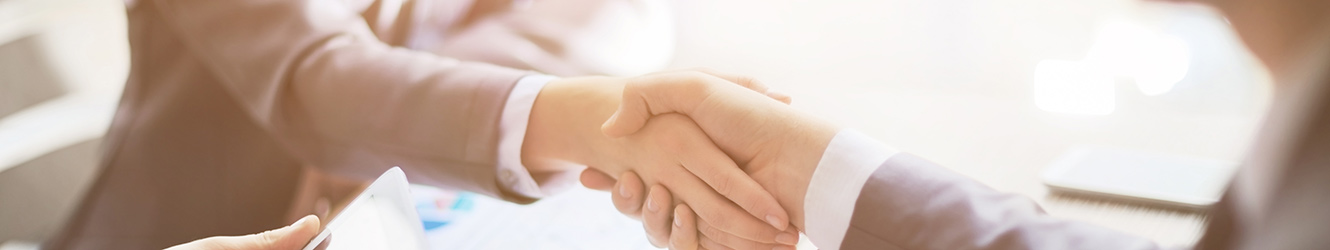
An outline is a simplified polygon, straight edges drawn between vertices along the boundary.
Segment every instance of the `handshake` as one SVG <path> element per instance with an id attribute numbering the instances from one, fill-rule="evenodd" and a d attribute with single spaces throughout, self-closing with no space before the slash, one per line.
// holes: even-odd
<path id="1" fill-rule="evenodd" d="M 803 201 L 809 178 L 837 128 L 794 110 L 788 106 L 790 97 L 774 92 L 750 78 L 703 70 L 658 73 L 630 78 L 573 78 L 557 80 L 545 88 L 534 107 L 523 159 L 562 159 L 591 166 L 581 174 L 581 182 L 588 187 L 611 192 L 615 206 L 625 214 L 643 221 L 650 240 L 656 246 L 668 246 L 672 249 L 792 249 L 798 241 L 798 230 L 803 227 Z M 559 146 L 543 146 L 566 140 L 542 139 L 542 133 L 597 133 L 600 139 Z M 549 94 L 574 93 L 589 102 L 581 106 L 551 107 L 541 104 Z M 547 112 L 541 108 L 582 111 L 604 119 L 565 119 L 541 115 L 561 112 Z M 600 88 L 576 86 L 580 84 L 622 87 L 622 91 L 608 88 L 607 93 L 620 93 L 621 100 L 611 95 L 560 90 L 564 88 L 587 90 Z M 548 119 L 569 121 L 586 120 L 605 120 L 603 124 L 560 126 L 537 125 Z M 589 131 L 539 131 L 535 128 L 582 128 Z M 617 110 L 602 108 L 616 106 L 591 104 L 619 102 Z M 553 164 L 524 162 L 528 167 Z M 559 150 L 544 153 L 541 148 Z M 594 99 L 610 95 L 606 101 Z M 554 97 L 547 100 L 568 99 L 563 97 Z"/>

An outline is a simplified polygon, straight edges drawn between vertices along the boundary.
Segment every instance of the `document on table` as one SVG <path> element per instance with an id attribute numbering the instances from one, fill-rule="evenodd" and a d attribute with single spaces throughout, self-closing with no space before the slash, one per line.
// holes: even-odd
<path id="1" fill-rule="evenodd" d="M 639 222 L 619 213 L 612 204 L 609 193 L 591 190 L 579 186 L 529 205 L 519 205 L 481 195 L 467 195 L 463 202 L 467 210 L 451 214 L 445 225 L 437 226 L 425 232 L 431 249 L 657 249 L 650 244 Z M 448 193 L 431 187 L 412 186 L 413 193 Z M 429 212 L 422 211 L 422 218 L 426 218 Z M 445 204 L 439 207 L 458 207 Z M 423 210 L 421 204 L 418 200 L 417 207 Z"/>

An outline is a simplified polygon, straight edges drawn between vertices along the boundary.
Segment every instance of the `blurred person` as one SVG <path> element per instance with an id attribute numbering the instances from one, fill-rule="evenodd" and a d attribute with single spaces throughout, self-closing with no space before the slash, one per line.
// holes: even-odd
<path id="1" fill-rule="evenodd" d="M 668 42 L 647 44 L 670 30 L 660 23 L 664 1 L 646 0 L 457 1 L 203 0 L 144 0 L 127 2 L 132 70 L 107 140 L 102 170 L 66 226 L 42 247 L 52 249 L 158 249 L 211 236 L 247 234 L 275 228 L 308 214 L 331 215 L 376 176 L 393 166 L 401 166 L 414 183 L 461 189 L 520 203 L 531 203 L 576 182 L 579 171 L 589 165 L 610 174 L 628 173 L 673 190 L 671 202 L 686 202 L 698 208 L 701 218 L 721 221 L 730 234 L 770 248 L 794 245 L 797 239 L 786 214 L 773 197 L 748 177 L 690 121 L 677 121 L 668 126 L 647 126 L 653 133 L 614 139 L 602 135 L 598 126 L 612 114 L 629 79 L 601 77 L 557 78 L 535 72 L 575 75 L 647 71 L 624 65 L 651 65 L 650 53 L 621 57 L 596 48 L 629 48 L 634 51 L 669 51 Z M 304 234 L 263 234 L 259 236 L 196 241 L 192 247 L 284 237 L 302 238 Z M 765 92 L 763 85 L 743 85 L 747 89 Z"/>
<path id="2" fill-rule="evenodd" d="M 835 126 L 710 76 L 699 74 L 658 75 L 659 81 L 638 81 L 627 86 L 622 108 L 603 127 L 608 136 L 637 135 L 651 132 L 635 130 L 654 115 L 680 113 L 691 117 L 717 144 L 789 210 L 793 224 L 821 249 L 1161 249 L 1151 240 L 1084 223 L 1051 217 L 1032 201 L 1019 195 L 1002 193 L 911 154 L 898 151 L 857 132 Z M 1246 45 L 1274 75 L 1276 94 L 1252 153 L 1208 216 L 1208 226 L 1194 249 L 1326 249 L 1330 243 L 1330 173 L 1330 0 L 1218 0 L 1194 1 L 1213 5 L 1225 14 Z M 668 197 L 667 190 L 642 196 L 644 184 L 629 175 L 615 180 L 590 168 L 583 175 L 583 183 L 591 188 L 619 190 L 612 194 L 615 204 L 625 213 L 642 216 L 652 237 L 665 237 L 678 246 L 700 245 L 709 249 L 723 249 L 728 239 L 709 223 L 694 220 L 695 206 L 680 205 L 674 210 L 642 215 L 642 202 L 665 202 L 653 195 Z"/>

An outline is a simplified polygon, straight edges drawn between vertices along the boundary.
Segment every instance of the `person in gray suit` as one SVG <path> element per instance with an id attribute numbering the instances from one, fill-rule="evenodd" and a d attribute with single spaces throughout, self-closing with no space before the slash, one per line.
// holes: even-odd
<path id="1" fill-rule="evenodd" d="M 641 82 L 627 86 L 621 108 L 602 128 L 609 136 L 635 135 L 638 127 L 665 116 L 683 114 L 694 120 L 716 143 L 766 189 L 790 212 L 791 222 L 822 249 L 1157 249 L 1162 247 L 1149 240 L 1084 223 L 1050 217 L 1027 197 L 999 192 L 914 155 L 897 151 L 864 135 L 819 120 L 719 78 L 693 74 L 685 81 Z M 1195 249 L 1330 249 L 1330 161 L 1330 53 L 1330 0 L 1228 0 L 1207 2 L 1223 12 L 1251 51 L 1273 72 L 1276 81 L 1274 102 L 1254 150 L 1210 215 L 1210 222 Z M 678 206 L 672 211 L 641 211 L 642 201 L 667 202 L 668 190 L 653 188 L 649 195 L 642 195 L 643 185 L 631 177 L 615 180 L 589 169 L 582 180 L 589 188 L 614 189 L 614 202 L 625 214 L 641 215 L 651 236 L 669 238 L 672 247 L 720 249 L 720 245 L 733 246 L 731 239 L 717 233 L 716 222 L 697 222 L 688 206 Z"/>

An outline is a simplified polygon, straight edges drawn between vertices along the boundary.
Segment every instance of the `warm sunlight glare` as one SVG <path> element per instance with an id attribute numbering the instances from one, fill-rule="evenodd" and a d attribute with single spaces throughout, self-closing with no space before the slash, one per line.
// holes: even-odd
<path id="1" fill-rule="evenodd" d="M 1085 115 L 1107 115 L 1113 113 L 1115 106 L 1115 95 L 1113 78 L 1096 70 L 1081 62 L 1057 60 L 1043 60 L 1036 67 L 1034 79 L 1034 97 L 1037 105 L 1040 109 L 1051 112 L 1059 113 Z"/>

